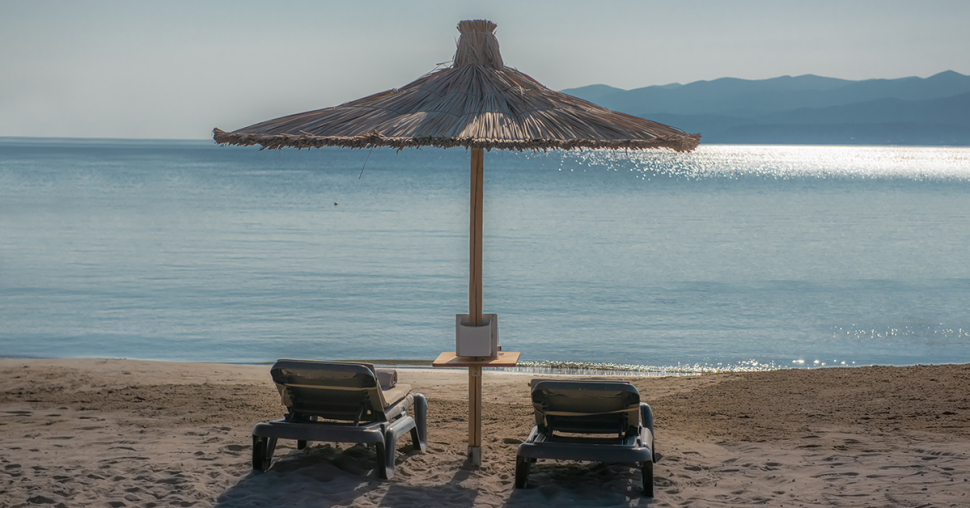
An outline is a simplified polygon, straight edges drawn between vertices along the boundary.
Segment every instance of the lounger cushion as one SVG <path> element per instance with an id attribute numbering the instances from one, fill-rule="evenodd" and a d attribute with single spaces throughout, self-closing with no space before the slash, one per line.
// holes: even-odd
<path id="1" fill-rule="evenodd" d="M 386 409 L 398 403 L 410 394 L 410 385 L 406 384 L 399 384 L 392 388 L 387 390 L 383 390 L 383 396 L 386 402 L 385 410 Z"/>

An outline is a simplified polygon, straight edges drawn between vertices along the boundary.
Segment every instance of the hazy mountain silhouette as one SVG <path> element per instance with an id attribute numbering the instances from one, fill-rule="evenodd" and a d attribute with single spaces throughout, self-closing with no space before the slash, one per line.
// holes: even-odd
<path id="1" fill-rule="evenodd" d="M 970 77 L 951 71 L 946 71 L 927 78 L 878 79 L 854 81 L 808 75 L 794 77 L 786 76 L 763 80 L 747 80 L 732 78 L 624 90 L 604 85 L 595 85 L 563 91 L 606 107 L 676 126 L 691 133 L 700 132 L 707 143 L 794 143 L 970 145 Z"/>

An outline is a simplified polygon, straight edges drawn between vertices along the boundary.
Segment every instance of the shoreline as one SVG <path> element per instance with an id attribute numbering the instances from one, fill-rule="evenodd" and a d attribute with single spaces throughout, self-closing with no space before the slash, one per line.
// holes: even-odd
<path id="1" fill-rule="evenodd" d="M 658 450 L 664 457 L 655 467 L 655 500 L 640 498 L 638 473 L 626 466 L 540 461 L 526 490 L 512 489 L 515 449 L 532 427 L 532 412 L 527 383 L 535 374 L 485 371 L 483 393 L 483 468 L 470 470 L 463 465 L 467 433 L 467 374 L 464 370 L 400 369 L 400 380 L 429 398 L 429 451 L 409 453 L 407 438 L 399 449 L 397 475 L 387 482 L 373 475 L 373 454 L 359 447 L 314 443 L 306 451 L 281 441 L 272 470 L 257 475 L 250 470 L 250 429 L 255 423 L 281 416 L 279 397 L 269 377 L 269 366 L 102 359 L 0 359 L 0 473 L 0 495 L 9 506 L 266 506 L 497 506 L 716 506 L 765 504 L 771 506 L 963 506 L 970 491 L 970 364 L 894 367 L 834 367 L 672 377 L 628 377 L 654 409 Z"/>
<path id="2" fill-rule="evenodd" d="M 539 376 L 590 376 L 647 377 L 690 376 L 727 373 L 762 372 L 781 370 L 811 370 L 833 368 L 849 368 L 882 366 L 895 367 L 908 367 L 924 365 L 954 365 L 954 363 L 924 364 L 919 363 L 898 365 L 881 364 L 858 365 L 854 363 L 838 365 L 816 364 L 799 364 L 780 366 L 774 363 L 762 363 L 755 361 L 740 362 L 726 366 L 713 366 L 709 364 L 681 364 L 664 366 L 608 363 L 602 362 L 582 362 L 555 360 L 547 361 L 527 361 L 521 361 L 514 367 L 504 367 L 490 368 L 490 372 L 524 373 Z M 78 360 L 108 360 L 144 362 L 155 362 L 251 366 L 272 366 L 276 361 L 250 362 L 198 361 L 118 357 L 54 357 L 0 356 L 0 361 L 33 360 L 41 361 Z M 432 368 L 432 360 L 356 359 L 337 359 L 333 361 L 368 363 L 384 368 L 405 369 L 422 369 L 445 370 L 453 368 Z"/>

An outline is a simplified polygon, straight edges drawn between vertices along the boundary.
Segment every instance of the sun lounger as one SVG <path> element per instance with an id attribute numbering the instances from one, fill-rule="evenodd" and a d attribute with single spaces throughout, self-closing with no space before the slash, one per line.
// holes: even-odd
<path id="1" fill-rule="evenodd" d="M 278 438 L 297 440 L 300 450 L 310 441 L 365 443 L 376 445 L 379 476 L 385 479 L 391 478 L 394 472 L 396 444 L 398 437 L 410 431 L 413 447 L 421 451 L 426 449 L 426 423 L 427 405 L 425 397 L 419 393 L 411 393 L 408 385 L 396 384 L 396 371 L 376 369 L 371 364 L 293 360 L 280 360 L 271 368 L 271 374 L 288 412 L 284 418 L 256 424 L 253 428 L 253 469 L 262 471 L 269 468 Z"/>
<path id="2" fill-rule="evenodd" d="M 649 406 L 641 401 L 637 389 L 627 382 L 616 380 L 584 380 L 570 381 L 537 379 L 532 381 L 531 397 L 535 410 L 535 425 L 526 441 L 518 446 L 515 482 L 516 489 L 526 487 L 531 465 L 538 459 L 575 460 L 611 463 L 627 463 L 640 465 L 642 473 L 643 491 L 648 498 L 653 496 L 654 437 L 652 412 Z"/>

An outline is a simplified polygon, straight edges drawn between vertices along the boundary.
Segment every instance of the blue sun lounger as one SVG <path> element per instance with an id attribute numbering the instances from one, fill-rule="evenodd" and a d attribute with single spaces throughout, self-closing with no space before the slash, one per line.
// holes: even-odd
<path id="1" fill-rule="evenodd" d="M 299 449 L 304 449 L 308 441 L 364 443 L 373 444 L 377 449 L 378 474 L 386 480 L 394 475 L 396 442 L 401 435 L 410 432 L 413 447 L 422 452 L 426 450 L 427 431 L 426 426 L 427 402 L 421 393 L 411 393 L 408 385 L 396 384 L 396 370 L 375 369 L 373 365 L 361 363 L 290 360 L 283 359 L 276 362 L 270 372 L 288 412 L 284 418 L 256 424 L 253 428 L 253 469 L 261 471 L 269 468 L 278 438 L 297 440 Z"/>
<path id="2" fill-rule="evenodd" d="M 653 466 L 655 461 L 654 448 L 653 417 L 649 405 L 641 402 L 637 389 L 630 383 L 618 380 L 550 380 L 536 379 L 531 382 L 531 396 L 534 408 L 535 425 L 527 439 L 517 448 L 515 488 L 526 488 L 531 466 L 537 459 L 572 460 L 636 464 L 641 468 L 643 490 L 646 497 L 653 497 Z"/>

